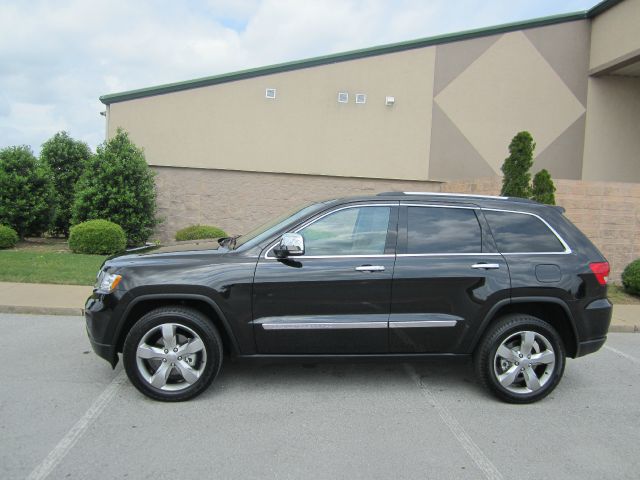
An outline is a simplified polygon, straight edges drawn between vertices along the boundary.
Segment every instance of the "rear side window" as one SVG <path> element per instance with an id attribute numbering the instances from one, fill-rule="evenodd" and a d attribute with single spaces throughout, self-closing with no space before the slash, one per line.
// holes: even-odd
<path id="1" fill-rule="evenodd" d="M 412 254 L 481 253 L 481 229 L 475 213 L 473 209 L 426 207 L 408 207 L 408 228 L 407 253 Z"/>
<path id="2" fill-rule="evenodd" d="M 555 234 L 538 218 L 531 215 L 520 213 L 484 210 L 485 214 L 500 253 L 549 253 L 564 252 L 565 248 Z"/>

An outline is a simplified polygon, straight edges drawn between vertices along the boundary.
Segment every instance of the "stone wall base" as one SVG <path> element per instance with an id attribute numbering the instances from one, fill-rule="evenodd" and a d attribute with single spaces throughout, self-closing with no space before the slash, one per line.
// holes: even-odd
<path id="1" fill-rule="evenodd" d="M 159 216 L 164 219 L 154 237 L 164 243 L 173 241 L 176 230 L 198 223 L 218 226 L 230 234 L 242 234 L 278 215 L 304 203 L 346 196 L 369 195 L 385 191 L 424 191 L 499 195 L 502 180 L 498 177 L 448 183 L 337 177 L 164 167 L 153 167 L 157 175 Z M 640 184 L 635 183 L 556 180 L 556 202 L 566 208 L 566 216 L 591 239 L 612 264 L 612 281 L 619 282 L 622 271 L 627 264 L 640 256 Z"/>

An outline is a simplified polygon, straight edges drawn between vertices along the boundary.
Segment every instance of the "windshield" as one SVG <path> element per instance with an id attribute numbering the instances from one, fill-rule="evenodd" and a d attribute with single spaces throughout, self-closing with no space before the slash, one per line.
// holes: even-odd
<path id="1" fill-rule="evenodd" d="M 256 228 L 244 235 L 238 237 L 235 243 L 236 248 L 246 244 L 250 248 L 260 243 L 285 226 L 286 224 L 293 223 L 316 210 L 322 207 L 323 203 L 313 203 L 299 206 Z"/>

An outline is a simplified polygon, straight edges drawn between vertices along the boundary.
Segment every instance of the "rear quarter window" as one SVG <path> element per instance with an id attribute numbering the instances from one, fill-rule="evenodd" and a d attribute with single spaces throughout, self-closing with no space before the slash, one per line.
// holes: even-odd
<path id="1" fill-rule="evenodd" d="M 536 216 L 523 213 L 499 211 L 484 210 L 484 214 L 488 222 L 499 251 L 503 253 L 563 253 L 566 249 L 552 230 Z"/>

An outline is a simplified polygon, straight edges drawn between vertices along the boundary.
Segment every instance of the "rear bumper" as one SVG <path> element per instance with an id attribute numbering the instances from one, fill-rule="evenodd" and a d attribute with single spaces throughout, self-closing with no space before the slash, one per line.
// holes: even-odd
<path id="1" fill-rule="evenodd" d="M 576 357 L 583 356 L 597 351 L 603 346 L 606 340 L 608 331 L 611 321 L 613 307 L 609 300 L 605 298 L 593 301 L 583 311 L 584 318 L 582 334 L 577 347 Z"/>
<path id="2" fill-rule="evenodd" d="M 116 345 L 112 344 L 111 340 L 112 336 L 111 320 L 113 311 L 104 304 L 102 296 L 91 295 L 85 305 L 85 317 L 87 334 L 94 352 L 100 357 L 107 360 L 114 369 L 118 361 Z"/>

